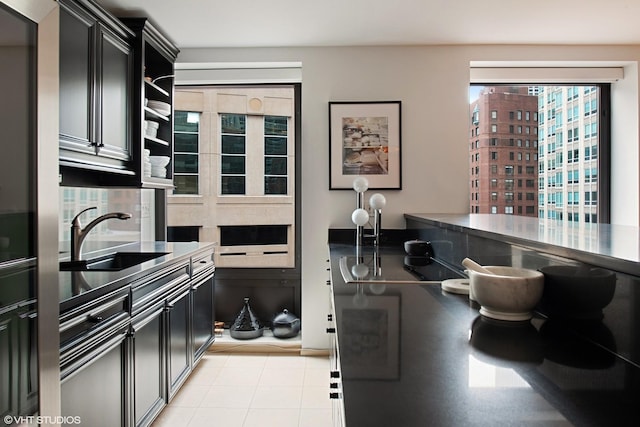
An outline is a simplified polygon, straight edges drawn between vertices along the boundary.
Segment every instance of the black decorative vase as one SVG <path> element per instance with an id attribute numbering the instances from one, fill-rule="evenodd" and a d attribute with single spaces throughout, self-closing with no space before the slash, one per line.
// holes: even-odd
<path id="1" fill-rule="evenodd" d="M 263 330 L 259 320 L 249 305 L 249 298 L 245 298 L 243 307 L 237 316 L 234 322 L 230 328 L 230 336 L 235 339 L 252 339 L 257 338 L 263 335 Z"/>

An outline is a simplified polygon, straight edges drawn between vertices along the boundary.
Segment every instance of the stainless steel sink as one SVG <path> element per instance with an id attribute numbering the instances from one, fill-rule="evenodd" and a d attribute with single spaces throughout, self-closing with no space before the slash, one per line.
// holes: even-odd
<path id="1" fill-rule="evenodd" d="M 141 264 L 145 262 L 169 254 L 166 252 L 117 252 L 112 254 L 87 260 L 71 261 L 66 261 L 60 262 L 60 271 L 118 271 Z"/>

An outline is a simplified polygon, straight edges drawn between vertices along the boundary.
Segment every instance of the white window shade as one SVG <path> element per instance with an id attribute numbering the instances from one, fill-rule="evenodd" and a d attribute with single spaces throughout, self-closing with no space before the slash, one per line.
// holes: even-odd
<path id="1" fill-rule="evenodd" d="M 470 69 L 470 83 L 506 83 L 510 84 L 521 83 L 547 83 L 551 84 L 572 83 L 612 83 L 624 78 L 624 69 L 622 66 L 618 67 L 508 67 L 478 67 L 473 65 Z"/>
<path id="2" fill-rule="evenodd" d="M 203 85 L 257 83 L 298 83 L 302 81 L 302 64 L 298 62 L 226 62 L 222 63 L 175 63 L 175 85 Z"/>

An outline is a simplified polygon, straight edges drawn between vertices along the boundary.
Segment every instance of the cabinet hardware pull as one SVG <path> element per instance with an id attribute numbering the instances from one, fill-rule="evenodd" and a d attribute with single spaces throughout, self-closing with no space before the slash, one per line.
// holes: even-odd
<path id="1" fill-rule="evenodd" d="M 331 399 L 339 399 L 340 397 L 339 393 L 329 393 L 330 400 Z"/>
<path id="2" fill-rule="evenodd" d="M 330 383 L 330 388 L 333 389 L 337 389 L 339 388 L 339 384 L 334 382 Z"/>
<path id="3" fill-rule="evenodd" d="M 331 371 L 330 374 L 330 378 L 340 378 L 340 372 L 338 371 Z"/>
<path id="4" fill-rule="evenodd" d="M 334 328 L 327 328 L 326 331 L 328 333 L 335 333 L 336 331 L 336 329 Z"/>
<path id="5" fill-rule="evenodd" d="M 332 314 L 328 314 L 327 316 L 327 320 L 330 321 L 334 320 L 333 319 L 333 315 Z"/>

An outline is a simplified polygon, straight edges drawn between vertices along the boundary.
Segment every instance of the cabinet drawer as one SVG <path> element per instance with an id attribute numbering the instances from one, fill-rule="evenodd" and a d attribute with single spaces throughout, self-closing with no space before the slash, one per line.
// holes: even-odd
<path id="1" fill-rule="evenodd" d="M 85 347 L 91 347 L 101 340 L 106 331 L 128 324 L 130 318 L 129 313 L 129 295 L 128 288 L 118 290 L 64 313 L 60 318 L 60 356 L 62 365 L 72 358 Z"/>
<path id="2" fill-rule="evenodd" d="M 207 251 L 207 252 L 198 254 L 193 257 L 192 262 L 192 267 L 191 276 L 194 281 L 206 276 L 211 275 L 215 269 L 213 256 L 214 256 L 213 251 Z"/>
<path id="3" fill-rule="evenodd" d="M 131 284 L 132 288 L 132 315 L 134 316 L 160 299 L 164 298 L 183 284 L 189 281 L 189 262 L 185 261 L 145 277 Z"/>

